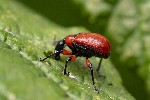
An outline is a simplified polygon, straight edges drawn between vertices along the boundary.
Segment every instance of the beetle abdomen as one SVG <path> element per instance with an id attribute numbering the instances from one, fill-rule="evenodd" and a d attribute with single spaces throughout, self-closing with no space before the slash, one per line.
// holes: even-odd
<path id="1" fill-rule="evenodd" d="M 77 34 L 74 39 L 73 43 L 77 45 L 76 48 L 83 48 L 82 50 L 83 52 L 84 50 L 84 54 L 86 54 L 85 52 L 87 52 L 91 53 L 89 54 L 95 56 L 101 57 L 108 58 L 110 53 L 110 44 L 108 40 L 108 39 L 101 35 L 100 34 L 92 33 L 88 34 L 90 33 L 79 33 L 81 34 Z"/>

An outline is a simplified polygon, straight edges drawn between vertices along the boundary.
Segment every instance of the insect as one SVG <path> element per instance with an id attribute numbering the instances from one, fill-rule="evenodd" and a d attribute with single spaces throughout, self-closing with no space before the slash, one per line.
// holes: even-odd
<path id="1" fill-rule="evenodd" d="M 66 55 L 70 55 L 71 56 L 67 58 L 64 69 L 64 75 L 68 75 L 70 74 L 66 72 L 68 62 L 72 62 L 73 61 L 78 57 L 86 57 L 86 64 L 89 69 L 90 69 L 91 73 L 92 80 L 95 92 L 96 90 L 99 94 L 99 92 L 96 88 L 94 78 L 92 65 L 90 61 L 89 62 L 89 58 L 93 56 L 101 58 L 98 66 L 96 71 L 100 77 L 99 69 L 100 70 L 101 63 L 103 58 L 107 59 L 109 57 L 110 53 L 110 44 L 109 40 L 105 37 L 97 33 L 78 33 L 80 34 L 70 35 L 66 36 L 63 40 L 59 41 L 55 48 L 54 52 L 46 57 L 47 58 L 41 59 L 40 60 L 40 61 L 44 61 L 45 60 L 53 55 L 54 55 L 55 59 L 56 60 L 60 60 L 60 54 Z M 66 46 L 67 46 L 72 50 L 70 51 L 63 48 Z"/>

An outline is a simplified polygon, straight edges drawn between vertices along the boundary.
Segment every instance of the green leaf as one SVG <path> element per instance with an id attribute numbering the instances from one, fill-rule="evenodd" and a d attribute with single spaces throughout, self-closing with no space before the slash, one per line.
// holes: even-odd
<path id="1" fill-rule="evenodd" d="M 0 43 L 1 47 L 2 47 L 0 50 L 0 60 L 1 58 L 0 65 L 1 63 L 0 72 L 0 80 L 1 78 L 0 86 L 0 90 L 1 98 L 10 99 L 22 99 L 31 100 L 36 99 L 43 100 L 41 99 L 48 100 L 51 95 L 51 99 L 59 99 L 59 97 L 62 97 L 62 99 L 66 99 L 68 98 L 67 95 L 63 89 L 59 86 L 51 79 L 46 77 L 45 73 L 43 72 L 38 68 L 30 61 L 26 59 L 21 57 L 21 55 L 17 52 L 9 48 L 9 46 L 3 43 Z M 57 93 L 57 94 L 55 93 L 56 91 Z"/>
<path id="2" fill-rule="evenodd" d="M 136 41 L 140 36 L 140 34 L 133 34 L 133 32 L 129 38 L 128 36 L 131 29 L 129 31 L 124 29 L 124 27 L 121 33 L 115 26 L 122 28 L 118 23 L 123 21 L 116 22 L 116 24 L 112 25 L 114 20 L 119 20 L 117 10 L 112 15 L 110 21 L 108 25 L 108 20 L 109 16 L 112 11 L 111 7 L 115 5 L 115 2 L 111 3 L 107 0 L 107 2 L 95 2 L 88 0 L 88 2 L 91 2 L 97 6 L 101 5 L 103 9 L 97 7 L 88 9 L 89 6 L 86 1 L 71 1 L 74 5 L 83 7 L 79 9 L 85 13 L 75 17 L 81 18 L 81 16 L 88 17 L 88 25 L 83 25 L 79 27 L 74 27 L 66 28 L 61 25 L 54 23 L 16 1 L 8 0 L 1 0 L 0 3 L 0 56 L 1 59 L 0 64 L 0 99 L 23 99 L 27 100 L 38 99 L 40 100 L 59 99 L 121 99 L 134 100 L 134 97 L 130 93 L 126 91 L 126 87 L 124 87 L 124 80 L 127 81 L 127 77 L 133 79 L 131 72 L 127 72 L 127 68 L 131 69 L 135 68 L 134 63 L 138 64 L 140 60 L 143 59 L 139 57 L 148 57 L 148 43 L 144 46 L 144 50 L 147 50 L 147 51 L 143 56 L 140 47 L 133 47 L 131 43 L 140 44 Z M 76 34 L 80 32 L 87 32 L 87 28 L 94 30 L 94 26 L 90 28 L 89 27 L 95 24 L 95 30 L 98 30 L 98 26 L 105 31 L 111 33 L 105 35 L 111 37 L 112 49 L 111 58 L 107 60 L 103 60 L 101 69 L 101 73 L 106 76 L 106 79 L 101 78 L 100 79 L 96 73 L 94 74 L 96 85 L 100 92 L 98 95 L 94 90 L 92 83 L 89 69 L 84 66 L 85 58 L 78 58 L 77 61 L 70 63 L 67 71 L 71 72 L 71 76 L 69 77 L 63 75 L 63 71 L 66 57 L 61 56 L 61 61 L 56 61 L 52 58 L 47 60 L 44 62 L 40 62 L 39 59 L 45 57 L 44 53 L 47 54 L 47 52 L 53 52 L 54 48 L 54 42 L 55 36 L 57 41 L 62 39 L 69 34 L 72 33 Z M 89 60 L 92 62 L 94 69 L 94 73 L 100 59 L 94 57 Z M 149 73 L 144 74 L 146 69 L 142 69 L 140 70 L 136 70 L 139 74 L 144 76 L 145 80 L 147 79 L 147 87 L 149 82 L 148 77 L 146 79 L 145 76 Z M 107 15 L 106 22 L 104 21 L 104 25 L 102 28 L 101 18 Z M 131 55 L 130 51 L 128 51 L 127 47 L 131 48 L 138 50 L 133 52 L 134 56 Z M 122 7 L 121 4 L 123 3 L 119 3 L 116 7 Z M 132 84 L 138 82 L 136 78 L 135 82 L 128 82 Z M 149 40 L 146 36 L 145 43 Z M 126 80 L 123 74 L 127 75 Z M 142 66 L 141 62 L 138 66 Z M 133 29 L 135 24 L 134 23 L 132 27 Z M 125 42 L 122 41 L 127 39 L 127 41 Z M 74 23 L 77 20 L 73 20 Z M 146 64 L 149 64 L 148 60 Z M 135 59 L 137 56 L 138 60 Z M 138 28 L 136 32 L 138 33 Z M 145 67 L 147 65 L 144 63 Z M 121 67 L 119 70 L 119 65 Z"/>

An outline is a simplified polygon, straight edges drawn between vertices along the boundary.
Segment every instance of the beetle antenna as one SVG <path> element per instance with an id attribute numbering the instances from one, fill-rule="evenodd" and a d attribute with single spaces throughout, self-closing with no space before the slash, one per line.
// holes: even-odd
<path id="1" fill-rule="evenodd" d="M 42 62 L 53 55 L 55 54 L 53 53 L 51 54 L 46 57 L 42 59 L 40 57 L 40 61 L 42 61 Z"/>

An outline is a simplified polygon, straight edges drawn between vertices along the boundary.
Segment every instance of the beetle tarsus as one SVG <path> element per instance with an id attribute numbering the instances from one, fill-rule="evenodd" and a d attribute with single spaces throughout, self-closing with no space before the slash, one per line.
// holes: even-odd
<path id="1" fill-rule="evenodd" d="M 101 75 L 99 71 L 100 70 L 96 70 L 96 71 L 98 75 L 98 77 L 100 77 L 101 79 L 101 77 L 105 79 L 107 77 L 102 75 Z"/>
<path id="2" fill-rule="evenodd" d="M 66 72 L 65 70 L 64 75 L 65 75 L 69 76 L 70 74 L 70 72 Z"/>
<path id="3" fill-rule="evenodd" d="M 99 93 L 99 91 L 96 87 L 94 83 L 93 87 L 94 85 L 94 91 L 98 93 Z"/>

